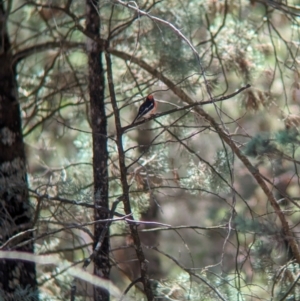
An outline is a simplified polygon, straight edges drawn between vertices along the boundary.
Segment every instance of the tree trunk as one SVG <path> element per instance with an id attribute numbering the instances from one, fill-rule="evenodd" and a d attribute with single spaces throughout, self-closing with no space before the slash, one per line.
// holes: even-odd
<path id="1" fill-rule="evenodd" d="M 96 42 L 89 39 L 87 47 L 88 55 L 89 77 L 89 86 L 91 113 L 91 118 L 93 142 L 93 161 L 94 183 L 94 201 L 96 206 L 100 206 L 105 208 L 109 208 L 108 199 L 108 171 L 107 166 L 108 162 L 107 141 L 107 122 L 105 110 L 104 93 L 104 72 L 102 62 L 102 47 Z M 110 271 L 109 254 L 109 231 L 107 231 L 105 238 L 98 253 L 94 260 L 94 273 L 100 277 L 109 278 Z M 87 31 L 95 37 L 100 37 L 100 17 L 97 10 L 99 6 L 99 0 L 87 0 L 87 6 L 86 27 Z M 109 300 L 109 293 L 101 288 L 95 287 L 94 292 L 94 300 L 100 301 L 105 300 Z M 94 230 L 95 238 L 94 249 L 101 235 L 102 231 L 106 231 L 105 224 L 96 222 Z M 99 220 L 109 218 L 109 213 L 95 209 L 94 219 Z"/>
<path id="2" fill-rule="evenodd" d="M 31 228 L 32 215 L 29 204 L 24 145 L 22 136 L 20 107 L 18 102 L 16 73 L 12 66 L 12 58 L 11 47 L 6 26 L 7 16 L 5 13 L 4 1 L 0 1 L 0 31 L 1 35 L 0 40 L 0 98 L 0 246 L 14 235 L 27 230 Z M 16 291 L 25 289 L 36 292 L 35 296 L 38 296 L 36 279 L 35 264 L 30 262 L 5 260 L 0 260 L 0 300 L 3 295 L 5 300 L 18 300 Z M 26 252 L 34 252 L 33 243 L 29 243 L 22 247 L 16 248 L 11 244 L 7 246 L 11 249 Z M 33 238 L 32 231 L 19 237 L 18 242 Z"/>

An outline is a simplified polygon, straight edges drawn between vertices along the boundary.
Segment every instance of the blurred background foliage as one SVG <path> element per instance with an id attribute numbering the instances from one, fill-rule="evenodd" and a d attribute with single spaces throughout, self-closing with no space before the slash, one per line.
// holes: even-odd
<path id="1" fill-rule="evenodd" d="M 98 11 L 101 17 L 101 38 L 110 39 L 115 89 L 123 127 L 129 125 L 133 119 L 142 100 L 150 93 L 159 101 L 159 112 L 185 105 L 155 74 L 151 74 L 135 61 L 143 61 L 186 91 L 197 102 L 228 94 L 247 84 L 252 86 L 234 98 L 203 106 L 227 132 L 265 177 L 289 223 L 295 235 L 299 240 L 299 113 L 300 97 L 299 74 L 299 27 L 300 1 L 193 0 L 189 1 L 164 0 L 160 1 L 141 0 L 137 2 L 125 2 L 167 22 L 173 26 L 164 25 L 114 1 L 102 1 Z M 216 290 L 226 300 L 300 300 L 299 267 L 291 255 L 279 221 L 267 198 L 244 166 L 224 143 L 213 128 L 193 110 L 172 113 L 128 130 L 123 137 L 130 191 L 130 197 L 135 219 L 143 221 L 138 227 L 149 264 L 149 270 L 157 300 L 217 300 Z M 93 192 L 92 159 L 92 139 L 90 127 L 85 26 L 85 4 L 82 0 L 10 1 L 8 26 L 17 67 L 19 93 L 27 155 L 31 199 L 34 210 L 37 231 L 35 249 L 40 254 L 58 253 L 61 257 L 81 266 L 84 260 L 92 252 Z M 110 225 L 112 279 L 122 291 L 139 275 L 138 267 L 127 224 L 123 220 Z M 71 279 L 64 271 L 46 267 L 38 267 L 41 300 L 69 300 Z M 113 113 L 108 89 L 105 87 L 108 124 L 109 178 L 109 195 L 112 202 L 122 194 Z M 78 300 L 91 300 L 91 287 L 81 281 L 77 294 Z M 172 26 L 176 27 L 186 36 L 199 53 L 200 62 L 195 56 L 192 50 Z M 134 300 L 143 300 L 137 285 L 127 295 Z M 120 204 L 116 211 L 124 213 Z"/>

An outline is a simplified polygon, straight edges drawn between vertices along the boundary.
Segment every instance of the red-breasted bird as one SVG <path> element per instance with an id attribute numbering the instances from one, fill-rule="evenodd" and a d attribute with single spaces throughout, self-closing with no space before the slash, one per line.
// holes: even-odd
<path id="1" fill-rule="evenodd" d="M 157 103 L 154 98 L 152 94 L 148 95 L 146 99 L 140 107 L 137 115 L 133 121 L 132 124 L 136 121 L 141 118 L 148 118 L 155 114 L 157 109 Z"/>

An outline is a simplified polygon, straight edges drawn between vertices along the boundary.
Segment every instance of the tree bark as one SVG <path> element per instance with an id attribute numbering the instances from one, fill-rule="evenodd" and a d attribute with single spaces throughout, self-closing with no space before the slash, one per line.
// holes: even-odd
<path id="1" fill-rule="evenodd" d="M 13 236 L 21 232 L 27 233 L 19 238 L 18 242 L 29 239 L 33 237 L 32 231 L 24 232 L 31 228 L 32 216 L 29 204 L 25 154 L 21 125 L 21 117 L 17 91 L 16 72 L 13 67 L 11 47 L 6 23 L 7 17 L 4 6 L 4 1 L 0 1 L 0 105 L 0 246 Z M 0 260 L 0 297 L 4 295 L 4 300 L 16 300 L 16 290 L 25 290 L 36 291 L 35 297 L 38 295 L 36 279 L 35 264 L 31 262 L 4 260 Z M 13 248 L 13 244 L 8 247 L 12 249 L 25 252 L 34 252 L 33 243 L 29 243 L 24 246 L 19 248 Z"/>
<path id="2" fill-rule="evenodd" d="M 89 39 L 87 43 L 89 74 L 89 87 L 91 114 L 91 119 L 93 142 L 93 162 L 94 184 L 94 201 L 96 206 L 109 208 L 108 195 L 108 170 L 107 166 L 108 162 L 107 139 L 107 123 L 104 98 L 104 71 L 102 63 L 102 47 L 95 41 Z M 94 259 L 94 273 L 100 277 L 109 278 L 110 271 L 109 252 L 109 229 L 102 244 L 98 254 Z M 86 30 L 95 37 L 100 37 L 100 17 L 97 10 L 99 6 L 99 0 L 87 0 Z M 98 287 L 94 287 L 94 300 L 100 301 L 105 300 L 109 300 L 109 292 Z M 94 230 L 95 235 L 94 248 L 96 247 L 98 241 L 101 236 L 102 231 L 106 231 L 104 223 L 96 223 Z M 94 220 L 109 219 L 109 214 L 98 209 L 95 209 Z"/>

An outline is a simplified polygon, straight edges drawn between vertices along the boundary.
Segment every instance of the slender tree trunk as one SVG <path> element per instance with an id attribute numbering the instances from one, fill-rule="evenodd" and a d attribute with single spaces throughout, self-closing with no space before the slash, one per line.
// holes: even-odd
<path id="1" fill-rule="evenodd" d="M 0 1 L 0 108 L 0 246 L 13 236 L 21 232 L 25 232 L 19 239 L 18 242 L 34 237 L 31 231 L 27 234 L 25 231 L 31 227 L 32 216 L 29 204 L 24 145 L 22 136 L 20 108 L 18 101 L 16 75 L 15 70 L 13 70 L 11 47 L 6 26 L 7 16 L 5 13 L 4 1 Z M 35 263 L 20 261 L 0 260 L 0 295 L 4 296 L 5 300 L 16 300 L 14 294 L 17 289 L 25 289 L 37 292 L 37 288 L 35 267 Z M 33 252 L 33 242 L 22 247 L 14 249 L 13 244 L 9 244 L 8 247 L 15 250 L 27 252 Z"/>
<path id="2" fill-rule="evenodd" d="M 102 47 L 97 43 L 89 39 L 87 48 L 88 54 L 89 78 L 89 86 L 91 113 L 91 117 L 93 141 L 93 161 L 94 183 L 94 201 L 96 206 L 100 206 L 105 208 L 109 208 L 108 199 L 108 171 L 107 166 L 108 162 L 107 141 L 107 124 L 104 99 L 104 71 L 102 63 Z M 110 269 L 109 256 L 109 231 L 107 231 L 106 236 L 97 255 L 94 260 L 94 273 L 100 277 L 109 278 Z M 100 37 L 100 17 L 97 10 L 99 6 L 99 0 L 87 0 L 87 5 L 86 28 L 93 36 Z M 109 300 L 109 296 L 108 292 L 95 286 L 94 293 L 94 300 Z M 101 236 L 102 231 L 106 231 L 104 223 L 96 223 L 94 229 L 95 235 L 94 248 Z M 95 209 L 94 220 L 109 219 L 109 213 Z"/>

